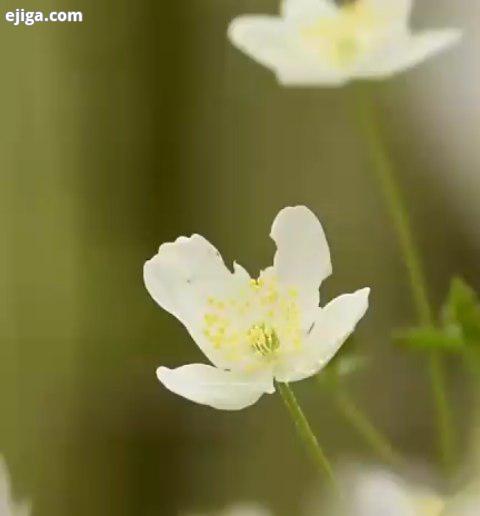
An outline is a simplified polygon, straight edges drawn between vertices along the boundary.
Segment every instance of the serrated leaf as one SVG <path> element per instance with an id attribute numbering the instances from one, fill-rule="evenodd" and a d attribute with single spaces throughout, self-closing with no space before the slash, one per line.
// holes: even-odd
<path id="1" fill-rule="evenodd" d="M 453 278 L 447 299 L 442 312 L 442 318 L 444 325 L 448 326 L 453 325 L 459 328 L 462 333 L 464 339 L 468 345 L 476 345 L 480 346 L 480 301 L 478 296 L 474 289 L 469 286 L 462 278 Z"/>

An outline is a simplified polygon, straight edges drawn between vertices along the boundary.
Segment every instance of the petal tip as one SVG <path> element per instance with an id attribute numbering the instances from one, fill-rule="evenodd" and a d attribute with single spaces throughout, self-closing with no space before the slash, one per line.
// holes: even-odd
<path id="1" fill-rule="evenodd" d="M 304 205 L 295 205 L 293 206 L 288 206 L 281 209 L 276 216 L 272 225 L 271 234 L 272 238 L 276 231 L 276 227 L 284 220 L 293 217 L 305 217 L 315 221 L 315 222 L 319 222 L 319 220 L 315 213 L 306 206 Z"/>
<path id="2" fill-rule="evenodd" d="M 371 288 L 369 287 L 364 287 L 358 291 L 358 295 L 359 294 L 366 297 L 368 299 L 370 295 L 371 291 Z"/>
<path id="3" fill-rule="evenodd" d="M 465 34 L 463 30 L 461 29 L 455 28 L 449 30 L 449 34 L 450 44 L 454 44 L 458 43 L 463 39 Z"/>
<path id="4" fill-rule="evenodd" d="M 431 32 L 432 41 L 436 41 L 433 39 L 436 38 L 437 40 L 437 44 L 438 52 L 448 49 L 459 43 L 464 38 L 464 32 L 460 29 L 454 28 L 452 29 L 447 29 L 435 31 Z"/>
<path id="5" fill-rule="evenodd" d="M 332 267 L 328 242 L 320 220 L 313 211 L 303 205 L 284 207 L 276 216 L 271 227 L 270 236 L 276 244 L 277 250 L 274 259 L 274 267 L 279 277 L 296 285 L 308 285 L 308 289 L 318 289 L 322 281 L 332 273 Z M 318 299 L 315 299 L 315 304 L 318 305 Z M 314 297 L 318 297 L 318 292 Z"/>
<path id="6" fill-rule="evenodd" d="M 363 309 L 362 310 L 362 317 L 366 312 L 369 306 L 369 300 L 371 291 L 371 287 L 366 287 L 356 291 L 353 295 L 354 296 L 358 298 L 360 302 Z"/>
<path id="7" fill-rule="evenodd" d="M 248 30 L 248 22 L 249 16 L 238 16 L 230 21 L 227 30 L 227 36 L 231 43 L 237 46 L 241 45 L 244 40 L 244 37 Z"/>
<path id="8" fill-rule="evenodd" d="M 163 384 L 167 379 L 170 369 L 166 367 L 162 366 L 161 366 L 156 369 L 156 375 L 159 381 Z"/>

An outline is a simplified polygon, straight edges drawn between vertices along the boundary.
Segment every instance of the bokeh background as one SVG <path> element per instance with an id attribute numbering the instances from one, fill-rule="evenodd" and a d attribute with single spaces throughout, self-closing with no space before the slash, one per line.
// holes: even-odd
<path id="1" fill-rule="evenodd" d="M 318 481 L 298 442 L 278 396 L 266 396 L 256 406 L 239 413 L 221 413 L 184 401 L 163 389 L 153 374 L 158 364 L 173 366 L 204 359 L 178 322 L 154 305 L 142 285 L 142 265 L 163 241 L 199 231 L 219 247 L 229 264 L 235 258 L 253 273 L 269 264 L 274 248 L 267 235 L 276 212 L 286 205 L 305 203 L 322 218 L 331 246 L 335 275 L 324 284 L 323 299 L 367 285 L 373 288 L 371 308 L 357 335 L 356 346 L 371 357 L 370 368 L 351 379 L 352 391 L 374 420 L 413 460 L 430 461 L 434 454 L 432 405 L 423 356 L 391 345 L 390 329 L 412 324 L 413 314 L 407 281 L 396 241 L 351 110 L 352 88 L 287 90 L 278 87 L 271 75 L 227 44 L 225 29 L 236 14 L 277 11 L 275 0 L 22 0 L 3 0 L 0 24 L 0 387 L 0 450 L 9 462 L 18 496 L 30 496 L 37 516 L 175 515 L 190 509 L 212 509 L 237 500 L 260 500 L 282 515 L 298 514 L 300 500 Z M 385 138 L 396 162 L 426 266 L 432 299 L 438 306 L 453 274 L 460 274 L 478 288 L 480 243 L 479 217 L 480 37 L 480 4 L 466 0 L 418 0 L 414 17 L 415 27 L 462 26 L 467 32 L 462 45 L 406 74 L 374 86 Z M 324 446 L 334 460 L 350 456 L 372 459 L 371 453 L 336 411 L 329 394 L 311 380 L 295 387 Z M 5 11 L 22 7 L 28 10 L 83 10 L 85 23 L 13 27 L 2 20 Z M 448 364 L 450 391 L 464 443 L 468 442 L 471 413 L 469 379 L 454 358 Z"/>

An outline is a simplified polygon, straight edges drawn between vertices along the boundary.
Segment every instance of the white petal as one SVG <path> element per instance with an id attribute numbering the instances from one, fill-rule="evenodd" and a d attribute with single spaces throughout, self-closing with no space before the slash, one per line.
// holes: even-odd
<path id="1" fill-rule="evenodd" d="M 239 410 L 254 404 L 265 393 L 274 393 L 273 381 L 271 373 L 253 374 L 240 373 L 225 371 L 205 364 L 190 364 L 172 370 L 164 367 L 157 368 L 157 376 L 164 386 L 174 393 L 197 403 L 207 405 L 217 409 L 226 410 Z"/>
<path id="2" fill-rule="evenodd" d="M 31 511 L 29 503 L 15 503 L 11 496 L 10 479 L 7 466 L 3 458 L 0 456 L 0 516 L 29 516 Z"/>
<path id="3" fill-rule="evenodd" d="M 237 265 L 233 275 L 226 267 L 218 251 L 205 239 L 197 234 L 189 238 L 181 237 L 172 243 L 163 244 L 156 255 L 144 265 L 144 280 L 147 290 L 156 302 L 164 309 L 176 317 L 182 322 L 198 345 L 209 359 L 216 365 L 225 367 L 229 365 L 207 340 L 202 333 L 204 313 L 207 301 L 210 296 L 221 297 L 232 291 L 239 282 L 248 282 L 248 274 Z"/>
<path id="4" fill-rule="evenodd" d="M 408 487 L 398 478 L 393 474 L 386 471 L 376 470 L 361 474 L 359 471 L 358 477 L 351 484 L 349 488 L 350 496 L 348 500 L 353 514 L 360 516 L 415 516 L 417 511 L 413 503 L 413 493 L 410 493 Z"/>
<path id="5" fill-rule="evenodd" d="M 275 71 L 280 66 L 293 59 L 292 53 L 289 47 L 287 29 L 285 24 L 281 18 L 272 16 L 256 15 L 246 15 L 235 18 L 230 24 L 228 30 L 228 36 L 232 44 L 259 63 Z"/>
<path id="6" fill-rule="evenodd" d="M 291 62 L 279 68 L 276 73 L 278 82 L 283 86 L 290 87 L 315 87 L 319 86 L 326 87 L 337 87 L 345 84 L 352 78 L 344 71 L 328 66 L 328 64 L 317 59 L 312 59 L 311 56 L 305 55 L 297 58 L 295 62 Z"/>
<path id="7" fill-rule="evenodd" d="M 443 51 L 450 47 L 459 41 L 462 35 L 461 31 L 453 29 L 447 30 L 425 31 L 417 35 L 414 35 L 400 39 L 396 45 L 385 46 L 384 50 L 381 55 L 373 56 L 371 60 L 367 63 L 357 75 L 361 77 L 375 77 L 382 78 L 387 77 L 399 72 L 412 68 L 430 57 Z"/>
<path id="8" fill-rule="evenodd" d="M 284 0 L 282 4 L 282 16 L 290 23 L 301 23 L 305 21 L 311 22 L 312 20 L 326 16 L 332 16 L 336 14 L 338 10 L 338 8 L 334 2 L 329 0 Z"/>
<path id="9" fill-rule="evenodd" d="M 245 268 L 236 262 L 234 262 L 233 266 L 235 275 L 241 281 L 249 282 L 251 278 L 250 277 L 249 273 L 247 272 Z"/>
<path id="10" fill-rule="evenodd" d="M 357 324 L 364 315 L 368 307 L 369 288 L 364 288 L 353 293 L 341 295 L 329 303 L 322 309 L 318 309 L 318 314 L 302 348 L 295 357 L 291 357 L 288 362 L 281 363 L 275 371 L 275 376 L 278 381 L 285 382 L 294 382 L 312 376 L 321 370 L 334 356 L 354 330 Z"/>
<path id="11" fill-rule="evenodd" d="M 365 6 L 373 11 L 378 15 L 399 25 L 404 25 L 407 23 L 410 16 L 413 4 L 413 0 L 362 0 Z"/>
<path id="12" fill-rule="evenodd" d="M 272 226 L 270 235 L 277 245 L 277 251 L 274 258 L 274 268 L 275 274 L 281 282 L 298 288 L 302 307 L 307 310 L 318 307 L 319 301 L 319 288 L 322 281 L 331 274 L 332 269 L 328 244 L 322 226 L 314 213 L 304 206 L 284 208 L 277 216 Z"/>
<path id="13" fill-rule="evenodd" d="M 347 77 L 342 71 L 333 69 L 328 63 L 320 61 L 315 54 L 307 53 L 287 24 L 278 17 L 268 16 L 241 16 L 232 21 L 228 30 L 228 35 L 232 44 L 238 48 L 258 63 L 267 67 L 275 73 L 279 82 L 286 86 L 328 85 L 332 86 L 346 83 Z"/>

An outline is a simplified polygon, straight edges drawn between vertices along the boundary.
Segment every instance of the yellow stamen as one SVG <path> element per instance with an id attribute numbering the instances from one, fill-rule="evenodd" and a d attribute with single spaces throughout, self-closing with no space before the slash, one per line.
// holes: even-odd
<path id="1" fill-rule="evenodd" d="M 358 0 L 341 7 L 336 15 L 319 19 L 301 30 L 301 34 L 308 45 L 329 60 L 331 64 L 339 68 L 343 68 L 353 64 L 364 51 L 369 39 L 369 35 L 380 29 L 386 22 L 385 17 L 374 11 L 366 0 Z"/>
<path id="2" fill-rule="evenodd" d="M 251 367 L 258 358 L 272 360 L 280 354 L 286 354 L 297 351 L 302 345 L 302 333 L 300 313 L 297 303 L 298 291 L 294 288 L 282 287 L 273 276 L 251 281 L 246 289 L 240 289 L 235 297 L 221 299 L 213 297 L 207 297 L 207 310 L 203 317 L 203 334 L 213 347 L 223 352 L 226 358 L 237 361 L 244 361 L 244 368 Z"/>

